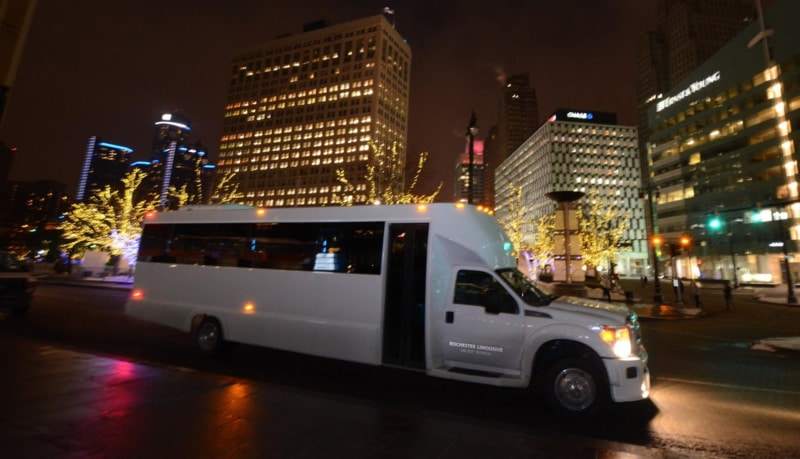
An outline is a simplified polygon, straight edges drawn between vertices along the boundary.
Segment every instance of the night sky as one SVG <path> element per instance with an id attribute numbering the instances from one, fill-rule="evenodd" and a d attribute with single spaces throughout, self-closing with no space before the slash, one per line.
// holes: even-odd
<path id="1" fill-rule="evenodd" d="M 540 123 L 558 107 L 618 113 L 620 125 L 636 125 L 635 81 L 636 77 L 635 39 L 656 26 L 655 0 L 512 0 L 478 1 L 432 0 L 372 1 L 168 0 L 109 1 L 105 0 L 39 0 L 0 135 L 0 141 L 18 148 L 10 179 L 15 180 L 55 180 L 66 184 L 74 195 L 88 138 L 93 135 L 134 148 L 134 160 L 148 159 L 156 121 L 162 113 L 178 109 L 192 120 L 191 141 L 202 141 L 216 161 L 232 56 L 241 50 L 267 42 L 278 35 L 301 32 L 303 24 L 324 18 L 330 25 L 380 13 L 387 6 L 393 9 L 397 31 L 408 40 L 412 51 L 412 77 L 409 128 L 409 162 L 415 164 L 420 151 L 431 154 L 420 192 L 430 192 L 440 180 L 446 183 L 440 198 L 450 199 L 454 164 L 465 143 L 464 136 L 472 109 L 477 113 L 480 140 L 496 121 L 501 76 L 527 72 L 538 94 Z"/>

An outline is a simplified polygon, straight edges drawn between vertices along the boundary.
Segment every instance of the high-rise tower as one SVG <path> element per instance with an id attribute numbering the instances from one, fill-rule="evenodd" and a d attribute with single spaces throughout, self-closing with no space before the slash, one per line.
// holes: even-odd
<path id="1" fill-rule="evenodd" d="M 538 125 L 538 104 L 535 89 L 531 87 L 528 73 L 509 76 L 503 86 L 500 100 L 498 118 L 497 151 L 498 156 L 496 164 L 498 164 L 510 156 L 513 151 L 533 134 Z"/>
<path id="2" fill-rule="evenodd" d="M 131 166 L 143 169 L 149 174 L 150 191 L 159 195 L 161 208 L 178 206 L 177 199 L 170 196 L 170 189 L 179 190 L 184 189 L 191 196 L 190 203 L 208 202 L 208 193 L 213 177 L 213 165 L 209 164 L 207 149 L 199 142 L 190 142 L 191 120 L 179 113 L 164 113 L 159 120 L 155 122 L 155 132 L 152 151 L 152 158 L 150 163 L 137 162 Z"/>
<path id="3" fill-rule="evenodd" d="M 639 38 L 637 45 L 637 103 L 639 118 L 638 128 L 640 157 L 643 181 L 647 183 L 648 172 L 647 151 L 645 143 L 650 134 L 647 117 L 648 110 L 659 96 L 674 87 L 755 19 L 756 11 L 752 1 L 734 0 L 659 0 L 657 6 L 657 28 Z"/>
<path id="4" fill-rule="evenodd" d="M 93 191 L 102 189 L 107 185 L 114 189 L 121 189 L 121 181 L 127 172 L 133 150 L 128 147 L 105 142 L 93 135 L 88 142 L 76 197 L 76 201 L 83 201 L 86 196 Z"/>
<path id="5" fill-rule="evenodd" d="M 380 166 L 385 157 L 375 154 L 375 150 L 386 152 L 395 149 L 401 162 L 405 163 L 410 79 L 411 50 L 407 43 L 382 14 L 328 27 L 323 22 L 305 26 L 303 33 L 282 37 L 238 54 L 233 60 L 218 165 L 220 174 L 234 172 L 246 204 L 272 207 L 329 205 L 346 198 L 357 204 L 367 203 L 370 185 L 365 178 L 369 167 Z M 404 177 L 400 174 L 376 185 L 402 188 Z M 341 170 L 355 189 L 347 195 L 336 173 Z M 394 170 L 405 170 L 402 164 Z"/>

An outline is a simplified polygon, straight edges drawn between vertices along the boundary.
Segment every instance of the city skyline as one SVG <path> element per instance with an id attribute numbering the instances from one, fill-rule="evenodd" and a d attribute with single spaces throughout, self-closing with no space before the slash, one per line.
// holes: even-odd
<path id="1" fill-rule="evenodd" d="M 300 33 L 304 24 L 323 18 L 333 24 L 382 12 L 384 3 L 356 2 L 344 8 L 313 1 L 296 3 L 292 12 L 283 7 L 279 14 L 255 2 L 241 1 L 233 9 L 214 4 L 175 1 L 165 4 L 145 1 L 130 5 L 112 5 L 92 0 L 76 3 L 39 2 L 0 134 L 0 140 L 19 149 L 11 175 L 12 180 L 56 179 L 75 190 L 86 138 L 97 134 L 134 147 L 134 160 L 148 157 L 152 121 L 162 112 L 178 109 L 192 120 L 195 138 L 208 145 L 215 162 L 218 154 L 227 85 L 232 57 L 243 49 L 269 41 L 278 35 Z M 421 1 L 395 2 L 390 18 L 412 47 L 409 153 L 410 164 L 422 151 L 430 154 L 423 180 L 434 185 L 445 179 L 445 189 L 452 189 L 452 167 L 464 144 L 464 134 L 473 108 L 478 116 L 479 138 L 483 139 L 496 120 L 501 75 L 528 72 L 539 96 L 540 118 L 563 106 L 617 112 L 622 124 L 635 125 L 635 39 L 655 22 L 655 6 L 621 0 L 598 6 L 593 2 L 575 1 L 557 5 L 523 5 L 503 1 L 490 10 L 456 3 L 429 5 Z M 257 26 L 240 19 L 262 17 Z"/>

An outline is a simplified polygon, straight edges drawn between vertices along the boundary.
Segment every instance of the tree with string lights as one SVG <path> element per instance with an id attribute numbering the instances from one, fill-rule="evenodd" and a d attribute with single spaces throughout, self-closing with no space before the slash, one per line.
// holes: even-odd
<path id="1" fill-rule="evenodd" d="M 135 264 L 136 254 L 142 230 L 142 223 L 146 213 L 157 209 L 159 203 L 157 196 L 150 196 L 141 200 L 136 200 L 137 192 L 147 175 L 143 171 L 136 169 L 128 173 L 121 181 L 123 185 L 122 191 L 112 190 L 109 185 L 90 195 L 86 201 L 73 204 L 58 228 L 62 233 L 63 243 L 60 248 L 71 255 L 78 255 L 90 248 L 95 248 L 109 252 L 113 256 L 120 256 L 126 259 L 131 265 Z"/>
<path id="2" fill-rule="evenodd" d="M 380 204 L 391 205 L 425 203 L 432 203 L 440 191 L 444 183 L 440 182 L 436 190 L 430 194 L 415 194 L 415 189 L 427 159 L 427 153 L 421 152 L 416 171 L 409 189 L 403 189 L 402 182 L 405 164 L 397 150 L 397 143 L 393 144 L 389 151 L 374 141 L 369 141 L 375 159 L 374 163 L 366 165 L 366 172 L 361 179 L 348 177 L 344 169 L 336 169 L 336 176 L 341 185 L 340 190 L 334 193 L 333 198 L 334 203 L 344 206 L 363 204 Z"/>
<path id="3" fill-rule="evenodd" d="M 538 267 L 542 269 L 551 259 L 555 250 L 555 230 L 556 214 L 554 213 L 542 216 L 534 222 L 535 236 L 527 251 Z"/>
<path id="4" fill-rule="evenodd" d="M 628 227 L 629 215 L 622 215 L 605 200 L 598 196 L 597 192 L 592 190 L 582 199 L 577 210 L 577 216 L 580 230 L 579 237 L 581 249 L 581 254 L 588 269 L 596 269 L 606 263 L 612 264 L 623 245 L 625 233 Z"/>
<path id="5" fill-rule="evenodd" d="M 239 191 L 239 184 L 232 179 L 235 177 L 235 172 L 228 172 L 220 178 L 216 185 L 208 197 L 206 195 L 202 178 L 202 162 L 203 158 L 198 157 L 196 161 L 194 169 L 193 185 L 191 189 L 187 183 L 178 188 L 174 186 L 170 186 L 168 194 L 171 202 L 178 208 L 192 204 L 204 204 L 208 202 L 215 204 L 223 204 L 240 203 L 245 195 Z"/>
<path id="6" fill-rule="evenodd" d="M 534 278 L 536 266 L 544 266 L 551 257 L 555 246 L 554 230 L 555 226 L 555 214 L 545 215 L 536 220 L 527 219 L 526 211 L 523 201 L 523 186 L 518 187 L 511 183 L 509 184 L 512 198 L 509 204 L 508 213 L 508 218 L 500 223 L 511 241 L 514 250 L 513 254 L 518 257 L 519 253 L 524 257 L 529 270 L 529 275 Z M 534 260 L 534 266 L 529 263 L 530 259 Z"/>

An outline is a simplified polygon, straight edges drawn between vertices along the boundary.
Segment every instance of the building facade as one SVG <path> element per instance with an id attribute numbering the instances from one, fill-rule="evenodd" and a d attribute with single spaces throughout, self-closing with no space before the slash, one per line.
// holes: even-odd
<path id="1" fill-rule="evenodd" d="M 626 247 L 620 249 L 615 260 L 617 274 L 639 277 L 647 272 L 648 244 L 646 234 L 643 203 L 640 197 L 639 163 L 636 127 L 616 125 L 616 115 L 612 113 L 559 109 L 505 161 L 498 166 L 496 173 L 496 217 L 508 225 L 512 208 L 517 205 L 524 209 L 523 232 L 532 240 L 536 238 L 534 223 L 542 216 L 555 214 L 557 203 L 547 197 L 548 193 L 559 191 L 573 191 L 595 196 L 603 206 L 612 209 L 621 220 L 626 219 L 624 238 Z M 515 203 L 511 185 L 522 188 L 521 203 Z"/>
<path id="2" fill-rule="evenodd" d="M 69 209 L 71 202 L 66 192 L 67 186 L 63 183 L 47 180 L 38 181 L 9 181 L 8 212 L 11 221 L 10 232 L 8 236 L 8 249 L 19 255 L 37 256 L 48 254 L 53 258 L 59 251 L 58 244 L 60 240 L 60 233 L 57 229 L 63 215 Z"/>
<path id="3" fill-rule="evenodd" d="M 191 121 L 185 116 L 177 112 L 163 114 L 154 124 L 155 130 L 150 161 L 137 161 L 131 164 L 129 168 L 141 170 L 147 174 L 143 195 L 138 197 L 143 200 L 148 194 L 158 196 L 160 208 L 177 208 L 181 202 L 176 193 L 186 192 L 189 204 L 208 203 L 215 178 L 215 165 L 210 162 L 207 148 L 200 142 L 190 142 L 189 137 L 191 130 Z"/>
<path id="4" fill-rule="evenodd" d="M 498 125 L 490 127 L 484 139 L 484 153 L 483 157 L 484 165 L 483 177 L 484 183 L 484 190 L 482 202 L 490 209 L 494 209 L 496 205 L 495 198 L 495 169 L 500 162 L 498 150 Z"/>
<path id="5" fill-rule="evenodd" d="M 538 126 L 538 104 L 535 89 L 531 87 L 528 73 L 508 76 L 502 87 L 498 113 L 497 149 L 498 153 L 498 164 L 507 158 L 525 141 L 531 136 Z"/>
<path id="6" fill-rule="evenodd" d="M 748 282 L 786 283 L 788 266 L 797 279 L 796 263 L 785 263 L 798 249 L 800 206 L 798 195 L 796 145 L 800 120 L 800 30 L 796 26 L 796 18 L 800 16 L 800 3 L 783 0 L 768 11 L 764 20 L 767 33 L 762 33 L 759 22 L 753 23 L 653 104 L 649 112 L 648 154 L 651 174 L 650 181 L 656 191 L 656 229 L 668 243 L 686 234 L 692 238 L 691 250 L 680 253 L 669 263 L 674 251 L 662 253 L 662 261 L 676 276 L 714 278 Z"/>
<path id="7" fill-rule="evenodd" d="M 484 148 L 484 141 L 480 140 L 474 140 L 473 145 L 473 150 L 472 167 L 470 167 L 469 140 L 467 140 L 465 150 L 460 156 L 457 162 L 455 170 L 455 201 L 468 202 L 471 195 L 473 204 L 481 206 L 486 206 L 485 199 L 485 179 Z M 470 194 L 470 186 L 472 189 Z"/>
<path id="8" fill-rule="evenodd" d="M 392 168 L 398 172 L 394 177 L 381 177 L 378 186 L 402 190 L 404 183 L 411 58 L 410 46 L 382 14 L 336 25 L 313 24 L 306 26 L 303 33 L 282 37 L 241 53 L 234 58 L 225 114 L 218 166 L 219 174 L 234 173 L 246 204 L 272 207 L 333 205 L 348 201 L 355 204 L 366 204 L 370 196 L 370 185 L 366 179 L 369 167 L 380 168 L 386 152 L 396 150 L 400 164 Z M 339 179 L 336 173 L 342 173 L 353 188 L 347 188 Z"/>
<path id="9" fill-rule="evenodd" d="M 752 0 L 657 0 L 657 24 L 655 29 L 644 34 L 637 40 L 637 79 L 636 83 L 639 147 L 642 181 L 647 189 L 649 176 L 646 144 L 650 136 L 648 111 L 658 98 L 673 88 L 756 18 L 756 10 Z M 647 211 L 648 227 L 652 230 L 653 224 L 649 222 L 652 211 Z M 653 190 L 644 190 L 649 196 Z"/>
<path id="10" fill-rule="evenodd" d="M 119 190 L 122 186 L 121 181 L 127 172 L 130 164 L 133 149 L 125 146 L 105 142 L 96 136 L 92 136 L 88 141 L 75 200 L 82 201 L 93 192 L 109 186 L 113 189 Z"/>

